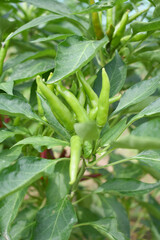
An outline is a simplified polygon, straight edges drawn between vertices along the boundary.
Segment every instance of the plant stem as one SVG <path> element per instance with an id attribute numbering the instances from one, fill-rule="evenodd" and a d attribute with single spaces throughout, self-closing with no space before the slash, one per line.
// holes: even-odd
<path id="1" fill-rule="evenodd" d="M 92 225 L 90 223 L 86 222 L 87 223 L 82 223 L 74 225 L 73 228 L 77 228 L 78 227 Z"/>
<path id="2" fill-rule="evenodd" d="M 111 153 L 111 152 L 115 150 L 115 148 L 113 148 L 111 149 L 105 153 L 95 161 L 93 163 L 89 163 L 88 162 L 87 167 L 91 167 L 95 165 L 96 164 L 106 156 Z"/>
<path id="3" fill-rule="evenodd" d="M 72 189 L 73 194 L 77 189 L 79 182 L 81 179 L 85 171 L 85 169 L 86 165 L 84 160 L 83 158 L 83 162 L 78 175 L 76 181 L 73 186 Z"/>
<path id="4" fill-rule="evenodd" d="M 85 196 L 78 200 L 74 202 L 73 201 L 73 205 L 75 205 L 80 202 L 92 195 L 94 192 L 92 192 L 90 193 L 85 195 Z"/>
<path id="5" fill-rule="evenodd" d="M 122 113 L 119 113 L 115 119 L 114 119 L 110 125 L 111 128 L 118 122 L 120 117 L 121 117 Z"/>
<path id="6" fill-rule="evenodd" d="M 91 168 L 96 169 L 100 169 L 106 167 L 112 166 L 125 162 L 132 160 L 134 159 L 132 158 L 126 158 L 128 159 L 123 159 L 109 164 L 97 167 L 92 166 L 94 167 Z"/>

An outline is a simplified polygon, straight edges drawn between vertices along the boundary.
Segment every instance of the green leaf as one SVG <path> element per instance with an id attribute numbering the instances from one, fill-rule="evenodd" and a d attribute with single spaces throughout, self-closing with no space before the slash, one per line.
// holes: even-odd
<path id="1" fill-rule="evenodd" d="M 49 160 L 33 157 L 23 157 L 19 159 L 17 163 L 3 170 L 2 171 L 0 175 L 0 184 L 1 182 L 0 189 L 0 200 L 8 195 L 9 195 L 18 190 L 30 185 L 32 183 L 41 177 L 43 173 L 50 169 L 54 167 L 57 162 L 56 160 Z"/>
<path id="2" fill-rule="evenodd" d="M 72 205 L 68 199 L 68 197 L 64 197 L 61 201 L 57 202 L 57 204 L 52 206 L 47 206 L 40 210 L 40 211 L 37 215 L 37 223 L 33 236 L 34 240 L 48 240 L 55 239 L 64 240 L 68 240 L 73 226 L 77 221 L 73 206 Z"/>
<path id="3" fill-rule="evenodd" d="M 25 62 L 19 64 L 14 68 L 12 73 L 9 78 L 8 81 L 27 80 L 32 78 L 39 74 L 41 74 L 50 70 L 54 68 L 54 63 L 52 58 L 45 58 L 41 59 L 32 59 Z"/>
<path id="4" fill-rule="evenodd" d="M 156 50 L 148 51 L 141 53 L 137 55 L 137 58 L 144 62 L 147 62 L 149 58 L 151 62 L 156 62 L 160 63 L 160 50 L 158 49 Z"/>
<path id="5" fill-rule="evenodd" d="M 39 150 L 39 147 L 45 146 L 49 149 L 54 147 L 57 146 L 67 146 L 69 145 L 68 142 L 57 139 L 52 137 L 44 136 L 31 136 L 33 137 L 29 137 L 22 140 L 16 143 L 14 146 L 21 145 L 32 145 L 34 148 Z"/>
<path id="6" fill-rule="evenodd" d="M 48 37 L 39 38 L 35 40 L 30 41 L 33 43 L 42 42 L 54 40 L 59 40 L 66 39 L 66 38 L 71 36 L 73 34 L 51 34 L 53 35 L 49 35 Z"/>
<path id="7" fill-rule="evenodd" d="M 131 133 L 133 135 L 137 136 L 150 137 L 159 138 L 160 134 L 160 118 L 155 118 L 153 119 L 152 119 L 143 123 L 135 128 Z"/>
<path id="8" fill-rule="evenodd" d="M 117 140 L 117 139 L 123 132 L 126 128 L 126 121 L 127 119 L 125 118 L 120 121 L 113 127 L 109 129 L 106 132 L 102 137 L 100 140 L 100 146 L 102 147 L 108 145 Z"/>
<path id="9" fill-rule="evenodd" d="M 145 108 L 138 114 L 133 117 L 128 124 L 129 125 L 133 122 L 141 118 L 146 117 L 147 117 L 155 115 L 159 115 L 160 113 L 160 98 L 158 98 L 158 99 Z"/>
<path id="10" fill-rule="evenodd" d="M 159 97 L 157 96 L 153 96 L 153 95 L 148 97 L 142 101 L 140 101 L 140 102 L 129 107 L 125 110 L 122 112 L 125 114 L 136 114 L 143 110 L 145 108 L 153 102 Z"/>
<path id="11" fill-rule="evenodd" d="M 136 21 L 131 24 L 131 28 L 132 28 L 134 34 L 138 33 L 138 32 L 153 31 L 159 30 L 160 29 L 159 25 L 160 27 L 160 18 L 155 18 L 157 19 L 152 19 L 152 21 L 148 22 L 138 22 Z"/>
<path id="12" fill-rule="evenodd" d="M 125 209 L 121 203 L 114 197 L 107 199 L 108 203 L 112 206 L 114 212 L 115 212 L 117 220 L 118 228 L 129 240 L 130 238 L 130 226 L 129 221 L 126 210 Z"/>
<path id="13" fill-rule="evenodd" d="M 82 10 L 80 12 L 76 12 L 76 14 L 88 13 L 100 11 L 106 10 L 113 7 L 117 2 L 118 2 L 120 1 L 112 0 L 106 0 L 108 1 L 104 0 L 99 1 L 101 2 L 97 2 Z"/>
<path id="14" fill-rule="evenodd" d="M 160 4 L 158 4 L 155 9 L 153 13 L 153 17 L 155 18 L 159 18 L 160 16 Z"/>
<path id="15" fill-rule="evenodd" d="M 3 16 L 2 17 L 2 13 L 1 11 L 0 22 L 1 22 L 0 27 L 0 42 L 3 42 L 7 34 L 8 35 L 15 27 L 15 23 L 14 21 L 10 21 L 6 18 Z M 2 1 L 1 4 L 2 6 Z"/>
<path id="16" fill-rule="evenodd" d="M 17 96 L 13 96 L 3 93 L 5 94 L 0 94 L 0 114 L 3 114 L 11 116 L 19 116 L 26 117 L 30 119 L 34 119 L 39 120 L 39 117 L 33 112 L 31 107 L 27 101 L 23 98 Z"/>
<path id="17" fill-rule="evenodd" d="M 8 82 L 4 82 L 0 83 L 0 89 L 4 91 L 8 94 L 13 95 L 13 81 L 6 81 Z"/>
<path id="18" fill-rule="evenodd" d="M 113 217 L 107 217 L 109 218 L 104 218 L 94 222 L 90 222 L 89 224 L 104 236 L 108 238 L 106 239 L 115 240 L 129 240 L 129 239 L 125 237 L 122 233 L 118 231 L 117 226 L 117 222 L 115 218 Z"/>
<path id="19" fill-rule="evenodd" d="M 9 239 L 13 236 L 10 235 L 10 231 L 11 225 L 17 214 L 20 206 L 24 198 L 24 196 L 26 192 L 26 190 L 22 190 L 15 193 L 10 196 L 9 196 L 3 200 L 0 201 L 0 235 L 4 237 L 4 239 Z"/>
<path id="20" fill-rule="evenodd" d="M 10 149 L 3 150 L 0 154 L 0 171 L 14 163 L 14 160 L 15 162 L 18 158 L 21 152 L 21 146 L 17 146 L 19 147 L 15 147 Z"/>
<path id="21" fill-rule="evenodd" d="M 128 107 L 140 102 L 154 93 L 157 88 L 160 81 L 160 77 L 158 76 L 156 77 L 155 77 L 146 81 L 143 81 L 138 83 L 134 85 L 125 92 L 120 100 L 120 101 L 115 111 L 114 110 L 114 114 L 122 110 L 127 108 Z"/>
<path id="22" fill-rule="evenodd" d="M 103 209 L 103 214 L 105 218 L 110 217 L 114 217 L 117 222 L 116 227 L 119 230 L 127 237 L 125 238 L 130 238 L 130 229 L 128 217 L 126 212 L 124 208 L 120 202 L 114 197 L 109 198 L 103 195 L 99 195 L 100 201 L 101 199 L 101 205 L 102 203 L 101 209 Z"/>
<path id="23" fill-rule="evenodd" d="M 117 51 L 114 57 L 109 63 L 105 65 L 105 69 L 108 75 L 110 82 L 111 87 L 110 88 L 110 97 L 112 97 L 117 93 L 120 91 L 124 84 L 126 79 L 127 69 L 126 65 L 124 63 L 118 53 Z M 100 70 L 98 74 L 97 78 L 94 84 L 94 89 L 97 94 L 98 95 L 99 95 L 102 87 L 102 70 Z"/>
<path id="24" fill-rule="evenodd" d="M 69 182 L 69 161 L 61 161 L 56 164 L 54 171 L 54 175 L 48 177 L 48 182 L 46 191 L 47 203 L 49 205 L 54 205 L 57 203 L 68 194 L 69 194 L 70 187 Z"/>
<path id="25" fill-rule="evenodd" d="M 4 130 L 1 130 L 0 133 L 0 143 L 4 141 L 6 139 L 10 137 L 12 137 L 16 134 L 13 132 L 8 131 Z"/>
<path id="26" fill-rule="evenodd" d="M 135 196 L 139 194 L 143 194 L 148 193 L 154 189 L 160 187 L 160 182 L 155 183 L 151 184 L 146 183 L 133 179 L 125 179 L 117 178 L 109 180 L 107 182 L 103 184 L 98 188 L 96 192 L 111 193 L 111 194 L 115 193 L 116 194 L 120 194 L 126 196 Z"/>
<path id="27" fill-rule="evenodd" d="M 48 10 L 52 12 L 59 13 L 59 14 L 63 13 L 65 14 L 70 13 L 70 11 L 63 3 L 56 1 L 53 2 L 52 0 L 44 0 L 46 1 L 42 0 L 21 0 L 23 1 L 34 5 L 40 8 Z"/>
<path id="28" fill-rule="evenodd" d="M 39 94 L 37 95 L 40 97 L 42 105 L 44 111 L 44 115 L 46 118 L 49 124 L 54 128 L 55 132 L 59 135 L 64 139 L 68 141 L 69 141 L 71 137 L 69 133 L 67 131 L 59 122 L 54 115 L 50 108 L 50 107 L 45 99 Z"/>
<path id="29" fill-rule="evenodd" d="M 95 121 L 87 121 L 89 122 L 82 123 L 78 123 L 74 124 L 74 128 L 77 135 L 78 135 L 84 140 L 94 140 L 98 139 L 99 135 L 99 130 L 97 126 Z"/>
<path id="30" fill-rule="evenodd" d="M 31 239 L 34 226 L 35 226 L 35 219 L 38 209 L 30 205 L 30 206 L 25 207 L 23 210 L 19 211 L 19 213 L 13 223 L 10 232 L 11 237 L 12 235 L 12 240 L 25 239 Z"/>
<path id="31" fill-rule="evenodd" d="M 156 150 L 152 151 L 154 150 L 147 150 L 149 151 L 144 151 L 140 153 L 136 156 L 135 157 L 134 159 L 139 160 L 140 165 L 142 166 L 145 171 L 149 173 L 154 177 L 159 180 L 160 180 L 160 152 L 159 150 L 155 151 Z"/>
<path id="32" fill-rule="evenodd" d="M 16 65 L 33 56 L 37 53 L 33 52 L 31 52 L 27 51 L 27 52 L 22 53 L 15 57 L 9 58 L 9 59 L 5 61 L 3 68 L 4 72 L 5 71 L 9 69 L 12 68 Z"/>
<path id="33" fill-rule="evenodd" d="M 19 28 L 14 32 L 9 35 L 6 40 L 6 41 L 12 38 L 18 34 L 24 31 L 25 30 L 26 30 L 39 25 L 42 24 L 47 23 L 47 22 L 63 18 L 62 16 L 54 14 L 48 14 L 50 15 L 41 16 L 36 18 L 25 24 Z M 46 4 L 46 3 L 47 2 L 43 3 Z"/>
<path id="34" fill-rule="evenodd" d="M 84 40 L 83 38 L 76 36 L 72 36 L 74 37 L 70 37 L 64 41 L 60 44 L 59 43 L 58 50 L 56 60 L 56 64 L 54 74 L 52 78 L 47 82 L 50 83 L 56 82 L 65 78 L 73 74 L 84 66 L 95 56 L 97 52 L 104 44 L 108 42 L 108 38 L 106 37 L 99 41 L 93 40 Z"/>

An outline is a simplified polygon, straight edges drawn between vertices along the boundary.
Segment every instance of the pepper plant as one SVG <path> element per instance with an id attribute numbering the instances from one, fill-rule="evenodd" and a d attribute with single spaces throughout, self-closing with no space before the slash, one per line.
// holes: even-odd
<path id="1" fill-rule="evenodd" d="M 62 1 L 44 0 L 5 0 L 0 2 L 0 129 L 0 239 L 5 240 L 84 240 L 114 240 L 145 239 L 160 240 L 160 207 L 159 202 L 160 190 L 160 67 L 160 0 L 149 1 L 129 0 L 98 0 L 68 0 Z"/>

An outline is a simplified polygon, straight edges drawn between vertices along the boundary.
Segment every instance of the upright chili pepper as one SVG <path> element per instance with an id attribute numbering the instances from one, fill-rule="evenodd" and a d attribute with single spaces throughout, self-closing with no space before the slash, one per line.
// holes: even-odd
<path id="1" fill-rule="evenodd" d="M 113 22 L 113 8 L 109 8 L 111 9 L 107 9 L 106 14 L 107 14 L 106 19 L 107 20 L 106 25 L 106 30 L 108 31 L 111 25 L 113 26 L 114 25 Z"/>
<path id="2" fill-rule="evenodd" d="M 61 95 L 67 102 L 70 106 L 76 115 L 79 122 L 85 122 L 89 120 L 88 115 L 87 117 L 87 112 L 85 110 L 81 105 L 78 100 L 74 95 L 73 93 L 72 93 L 63 86 L 62 83 L 58 83 L 57 86 L 57 90 Z"/>
<path id="3" fill-rule="evenodd" d="M 82 142 L 79 136 L 77 135 L 73 135 L 75 136 L 72 136 L 70 141 L 71 151 L 71 156 L 69 170 L 70 180 L 69 184 L 70 182 L 71 185 L 75 183 L 77 177 L 78 169 L 80 161 L 80 159 L 82 151 Z"/>
<path id="4" fill-rule="evenodd" d="M 103 127 L 106 123 L 108 117 L 109 105 L 109 98 L 110 88 L 110 84 L 108 76 L 104 68 L 102 70 L 102 87 L 99 98 L 98 103 L 98 111 L 96 120 L 97 124 L 99 127 Z"/>
<path id="5" fill-rule="evenodd" d="M 67 130 L 71 131 L 75 128 L 73 128 L 74 124 L 74 120 L 72 115 L 68 108 L 63 104 L 60 100 L 43 82 L 40 76 L 37 76 L 36 80 L 37 82 L 37 84 L 40 90 L 43 95 L 47 100 L 53 113 L 55 116 L 64 127 L 66 127 Z"/>
<path id="6" fill-rule="evenodd" d="M 82 72 L 79 71 L 77 74 L 78 79 L 82 84 L 83 87 L 85 91 L 88 96 L 91 103 L 92 108 L 90 112 L 90 116 L 89 114 L 91 120 L 94 120 L 96 117 L 98 109 L 98 97 L 97 95 L 85 79 L 82 73 Z"/>
<path id="7" fill-rule="evenodd" d="M 92 12 L 91 14 L 93 27 L 94 29 L 95 34 L 97 39 L 99 40 L 103 38 L 104 37 L 104 33 L 103 33 L 101 24 L 99 18 L 98 12 Z M 90 3 L 91 5 L 95 3 L 94 0 L 90 0 Z"/>
<path id="8" fill-rule="evenodd" d="M 44 116 L 44 111 L 42 106 L 41 101 L 38 95 L 37 96 L 38 110 L 39 115 L 42 117 Z M 37 87 L 37 92 L 40 94 L 42 94 L 38 86 Z"/>
<path id="9" fill-rule="evenodd" d="M 3 66 L 4 60 L 6 56 L 7 51 L 9 44 L 9 40 L 7 41 L 4 43 L 3 42 L 0 50 L 0 77 L 2 74 L 3 70 Z"/>
<path id="10" fill-rule="evenodd" d="M 86 100 L 86 95 L 83 87 L 82 86 L 79 90 L 77 98 L 82 107 L 84 107 Z"/>
<path id="11" fill-rule="evenodd" d="M 87 83 L 92 87 L 97 77 L 97 75 L 94 75 L 92 76 L 87 79 Z"/>
<path id="12" fill-rule="evenodd" d="M 145 9 L 139 12 L 137 12 L 130 17 L 129 17 L 128 21 L 129 23 L 136 19 L 137 18 L 141 15 L 149 10 L 149 8 L 148 8 L 146 9 Z"/>
<path id="13" fill-rule="evenodd" d="M 50 84 L 47 84 L 47 86 L 52 92 L 54 88 L 54 83 Z M 53 75 L 53 71 L 52 73 L 51 71 L 48 77 L 47 81 L 49 81 Z"/>
<path id="14" fill-rule="evenodd" d="M 119 44 L 122 37 L 124 33 L 126 26 L 126 25 L 128 21 L 128 11 L 124 13 L 121 20 L 116 27 L 114 33 L 113 32 L 113 37 L 111 43 L 111 50 L 115 49 L 118 45 Z"/>

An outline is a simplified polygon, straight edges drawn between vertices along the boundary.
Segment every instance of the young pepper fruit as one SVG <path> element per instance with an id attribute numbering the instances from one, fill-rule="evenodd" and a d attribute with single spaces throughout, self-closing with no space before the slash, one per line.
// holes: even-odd
<path id="1" fill-rule="evenodd" d="M 98 97 L 97 95 L 85 79 L 81 71 L 77 72 L 77 77 L 78 79 L 81 83 L 85 91 L 88 96 L 89 99 L 91 103 L 92 109 L 90 111 L 89 116 L 91 120 L 94 120 L 96 117 L 98 109 Z"/>
<path id="2" fill-rule="evenodd" d="M 126 26 L 126 25 L 128 21 L 128 11 L 124 13 L 121 20 L 117 26 L 115 28 L 115 32 L 114 30 L 113 37 L 111 43 L 111 50 L 113 50 L 119 45 L 120 41 L 123 36 Z"/>
<path id="3" fill-rule="evenodd" d="M 42 80 L 40 76 L 37 76 L 36 81 L 37 81 L 37 85 L 39 89 L 48 102 L 49 105 L 53 113 L 59 122 L 69 131 L 73 131 L 74 127 L 74 119 L 72 114 L 69 110 L 61 101 L 45 84 Z"/>
<path id="4" fill-rule="evenodd" d="M 92 12 L 91 14 L 93 27 L 94 29 L 95 34 L 97 39 L 99 40 L 103 38 L 104 36 L 104 35 L 100 21 L 99 17 L 98 12 Z M 94 0 L 90 0 L 90 5 L 94 4 L 95 2 Z"/>
<path id="5" fill-rule="evenodd" d="M 75 97 L 73 93 L 72 93 L 63 86 L 62 83 L 58 83 L 56 88 L 57 90 L 70 106 L 76 115 L 77 116 L 77 120 L 80 122 L 85 122 L 89 121 L 89 118 L 88 118 L 86 110 L 85 110 L 79 102 L 77 98 Z"/>
<path id="6" fill-rule="evenodd" d="M 110 88 L 110 84 L 108 76 L 104 68 L 102 70 L 102 87 L 99 98 L 98 103 L 98 111 L 96 120 L 98 128 L 99 127 L 103 127 L 106 123 L 108 117 L 109 105 L 109 100 Z"/>
<path id="7" fill-rule="evenodd" d="M 75 136 L 72 136 L 70 141 L 71 151 L 71 156 L 69 170 L 70 180 L 69 184 L 73 185 L 75 183 L 77 176 L 80 160 L 81 155 L 82 151 L 82 143 L 81 138 L 77 135 L 73 135 Z"/>

